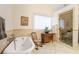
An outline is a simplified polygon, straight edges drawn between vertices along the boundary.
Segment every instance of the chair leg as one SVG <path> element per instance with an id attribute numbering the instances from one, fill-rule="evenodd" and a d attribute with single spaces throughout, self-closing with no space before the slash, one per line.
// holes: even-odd
<path id="1" fill-rule="evenodd" d="M 43 47 L 41 44 L 40 47 Z"/>
<path id="2" fill-rule="evenodd" d="M 44 44 L 40 43 L 40 47 L 43 47 L 43 45 Z"/>
<path id="3" fill-rule="evenodd" d="M 34 49 L 39 50 L 38 47 L 37 43 L 36 46 L 36 48 Z"/>

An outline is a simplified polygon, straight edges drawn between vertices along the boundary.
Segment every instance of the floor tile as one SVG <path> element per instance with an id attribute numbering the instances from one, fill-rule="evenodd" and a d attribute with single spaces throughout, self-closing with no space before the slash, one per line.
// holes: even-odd
<path id="1" fill-rule="evenodd" d="M 68 54 L 79 53 L 79 50 L 73 50 L 73 49 L 69 47 L 65 44 L 61 42 L 53 42 L 55 43 L 49 42 L 51 43 L 48 43 L 44 45 L 42 46 L 44 47 L 39 47 L 39 50 L 35 50 L 35 48 L 32 52 L 32 54 Z"/>

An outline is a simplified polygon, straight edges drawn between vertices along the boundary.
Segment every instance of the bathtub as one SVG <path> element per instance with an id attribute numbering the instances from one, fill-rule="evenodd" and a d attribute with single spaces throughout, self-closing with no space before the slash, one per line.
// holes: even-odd
<path id="1" fill-rule="evenodd" d="M 8 47 L 3 51 L 3 54 L 28 54 L 32 52 L 32 51 L 35 47 L 35 46 L 31 38 L 32 37 L 17 37 L 16 39 L 12 41 Z"/>

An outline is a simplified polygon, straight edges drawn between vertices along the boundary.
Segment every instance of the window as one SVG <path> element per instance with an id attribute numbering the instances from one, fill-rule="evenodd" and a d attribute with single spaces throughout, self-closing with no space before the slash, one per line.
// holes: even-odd
<path id="1" fill-rule="evenodd" d="M 43 16 L 35 15 L 34 18 L 34 29 L 45 29 L 45 27 L 49 27 L 47 28 L 51 29 L 51 17 Z"/>
<path id="2" fill-rule="evenodd" d="M 61 19 L 60 22 L 60 27 L 64 29 L 64 20 Z"/>

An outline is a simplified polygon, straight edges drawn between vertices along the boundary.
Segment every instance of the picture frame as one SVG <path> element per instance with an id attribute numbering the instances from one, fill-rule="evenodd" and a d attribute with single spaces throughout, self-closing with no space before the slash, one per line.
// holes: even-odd
<path id="1" fill-rule="evenodd" d="M 24 16 L 21 16 L 21 26 L 28 26 L 28 17 Z"/>

